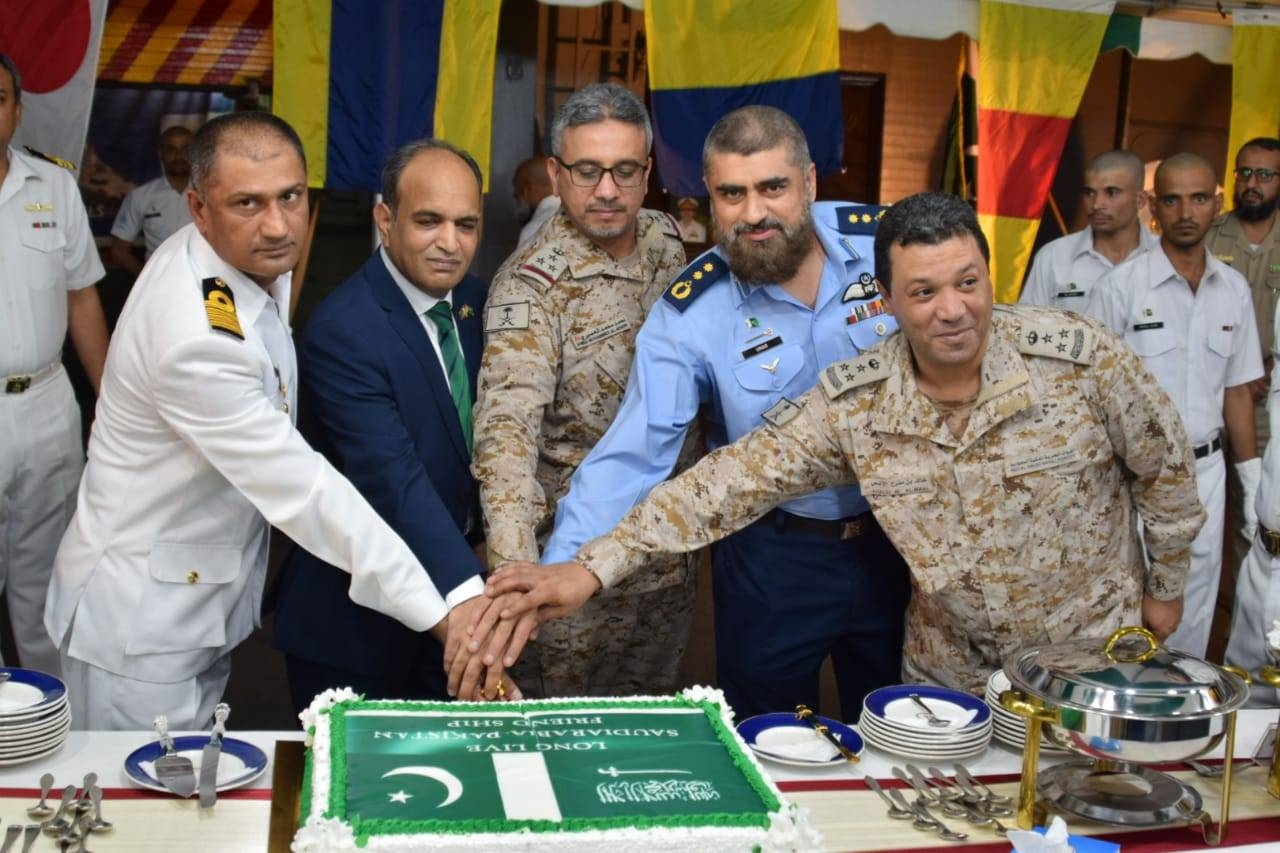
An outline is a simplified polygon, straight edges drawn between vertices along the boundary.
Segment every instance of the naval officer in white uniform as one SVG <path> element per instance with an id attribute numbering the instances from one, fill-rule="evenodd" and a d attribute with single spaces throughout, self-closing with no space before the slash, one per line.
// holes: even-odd
<path id="1" fill-rule="evenodd" d="M 44 622 L 59 647 L 76 727 L 87 729 L 147 728 L 157 713 L 167 714 L 174 729 L 205 727 L 230 675 L 229 652 L 258 625 L 271 524 L 326 562 L 351 572 L 350 598 L 420 631 L 439 626 L 458 590 L 438 592 L 410 550 L 338 472 L 308 446 L 294 427 L 297 367 L 287 320 L 292 270 L 298 261 L 308 215 L 305 160 L 297 134 L 271 114 L 252 112 L 217 117 L 199 130 L 191 147 L 193 224 L 176 233 L 149 261 L 129 297 L 110 349 L 76 513 L 59 549 Z"/>
<path id="2" fill-rule="evenodd" d="M 20 665 L 54 674 L 59 673 L 58 652 L 45 630 L 41 617 L 55 554 L 71 515 L 84 459 L 80 411 L 60 357 L 68 331 L 93 389 L 97 390 L 107 347 L 107 331 L 95 283 L 104 275 L 76 182 L 67 163 L 30 150 L 24 152 L 8 146 L 21 118 L 21 82 L 18 70 L 7 56 L 0 54 L 0 587 L 5 593 Z"/>

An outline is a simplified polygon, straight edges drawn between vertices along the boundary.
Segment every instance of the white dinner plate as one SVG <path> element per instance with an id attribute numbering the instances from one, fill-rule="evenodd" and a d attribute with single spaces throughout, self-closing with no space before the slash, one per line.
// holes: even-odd
<path id="1" fill-rule="evenodd" d="M 218 765 L 216 790 L 222 791 L 238 788 L 261 776 L 267 766 L 267 758 L 264 752 L 255 745 L 235 738 L 225 737 L 222 742 L 222 750 Z M 154 762 L 165 753 L 159 741 L 153 741 L 135 750 L 126 758 L 124 768 L 130 780 L 142 787 L 165 793 L 171 793 L 157 778 L 154 771 Z M 176 736 L 174 743 L 177 753 L 191 760 L 195 777 L 199 779 L 203 748 L 209 741 L 209 735 Z"/>

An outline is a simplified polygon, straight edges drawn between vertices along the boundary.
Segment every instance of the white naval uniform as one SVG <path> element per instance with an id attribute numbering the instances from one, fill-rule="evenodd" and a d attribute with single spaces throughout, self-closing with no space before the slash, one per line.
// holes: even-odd
<path id="1" fill-rule="evenodd" d="M 228 652 L 258 626 L 271 524 L 323 560 L 352 572 L 350 598 L 421 632 L 446 616 L 446 604 L 411 551 L 339 473 L 305 442 L 293 424 L 296 394 L 294 349 L 285 320 L 291 276 L 281 276 L 266 291 L 222 260 L 193 226 L 186 226 L 163 245 L 146 265 L 126 304 L 110 346 L 75 515 L 59 549 L 45 613 L 45 624 L 62 652 L 75 724 L 82 728 L 147 728 L 155 714 L 166 710 L 173 728 L 203 728 L 226 682 Z M 207 309 L 204 281 L 217 277 L 230 288 L 243 340 L 218 329 Z"/>
<path id="2" fill-rule="evenodd" d="M 1082 230 L 1056 239 L 1044 245 L 1035 255 L 1030 271 L 1019 298 L 1019 303 L 1087 313 L 1089 294 L 1101 278 L 1109 273 L 1117 266 L 1093 247 L 1093 233 L 1090 226 Z M 1140 223 L 1138 245 L 1124 261 L 1130 260 L 1159 245 L 1160 238 Z"/>
<path id="3" fill-rule="evenodd" d="M 1206 252 L 1206 269 L 1194 295 L 1185 279 L 1176 273 L 1164 250 L 1159 246 L 1122 264 L 1098 282 L 1089 300 L 1088 313 L 1105 323 L 1131 346 L 1169 395 L 1180 414 L 1190 442 L 1196 450 L 1197 491 L 1207 513 L 1207 521 L 1192 544 L 1192 563 L 1184 590 L 1182 622 L 1165 644 L 1202 658 L 1206 653 L 1221 568 L 1225 499 L 1225 457 L 1221 449 L 1208 452 L 1214 441 L 1224 439 L 1223 402 L 1225 389 L 1257 379 L 1263 375 L 1256 321 L 1248 285 L 1241 275 Z"/>
<path id="4" fill-rule="evenodd" d="M 131 243 L 141 234 L 144 238 L 146 257 L 150 257 L 162 242 L 178 230 L 192 221 L 185 191 L 175 190 L 163 174 L 157 178 L 140 185 L 127 194 L 118 212 L 111 230 L 112 236 Z"/>
<path id="5" fill-rule="evenodd" d="M 55 554 L 71 515 L 84 460 L 79 409 L 60 358 L 67 332 L 69 291 L 87 288 L 104 275 L 75 178 L 66 169 L 9 147 L 9 170 L 0 188 L 0 588 L 4 588 L 20 661 L 22 666 L 58 674 L 58 651 L 45 630 L 41 617 Z"/>
<path id="6" fill-rule="evenodd" d="M 1273 368 L 1267 406 L 1272 435 L 1263 455 L 1262 473 L 1255 505 L 1258 513 L 1259 533 L 1254 536 L 1251 547 L 1241 565 L 1237 577 L 1231 629 L 1225 657 L 1227 663 L 1255 672 L 1264 664 L 1278 665 L 1269 652 L 1267 634 L 1272 630 L 1274 621 L 1280 619 L 1280 556 L 1272 556 L 1264 546 L 1261 528 L 1280 532 L 1280 358 Z M 1253 707 L 1280 706 L 1280 691 L 1255 681 L 1251 689 L 1249 705 Z M 1280 312 L 1275 318 L 1280 326 Z"/>

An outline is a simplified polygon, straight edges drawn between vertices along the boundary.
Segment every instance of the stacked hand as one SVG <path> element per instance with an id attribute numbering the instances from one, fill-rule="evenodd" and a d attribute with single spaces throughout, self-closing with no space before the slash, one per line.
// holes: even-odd
<path id="1" fill-rule="evenodd" d="M 513 666 L 529 640 L 534 637 L 539 624 L 574 613 L 601 587 L 597 578 L 577 563 L 540 565 L 513 562 L 505 564 L 494 571 L 486 584 L 485 593 L 460 605 L 450 614 L 445 652 L 445 661 L 450 695 L 466 698 L 495 698 L 506 669 Z M 509 680 L 505 698 L 515 699 L 520 697 Z"/>

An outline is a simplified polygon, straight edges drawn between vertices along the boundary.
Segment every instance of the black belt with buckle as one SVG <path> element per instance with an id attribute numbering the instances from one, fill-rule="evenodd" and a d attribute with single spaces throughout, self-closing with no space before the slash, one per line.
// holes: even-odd
<path id="1" fill-rule="evenodd" d="M 1272 556 L 1280 556 L 1280 533 L 1269 529 L 1259 524 L 1258 530 L 1259 538 L 1265 550 Z"/>
<path id="2" fill-rule="evenodd" d="M 840 539 L 850 539 L 858 537 L 872 529 L 876 522 L 872 513 L 868 511 L 851 518 L 832 520 L 817 519 L 800 516 L 776 508 L 770 516 L 774 529 L 780 533 L 802 533 Z"/>
<path id="3" fill-rule="evenodd" d="M 1193 452 L 1196 459 L 1201 459 L 1221 450 L 1223 446 L 1222 438 L 1219 436 L 1206 443 L 1193 448 Z"/>

